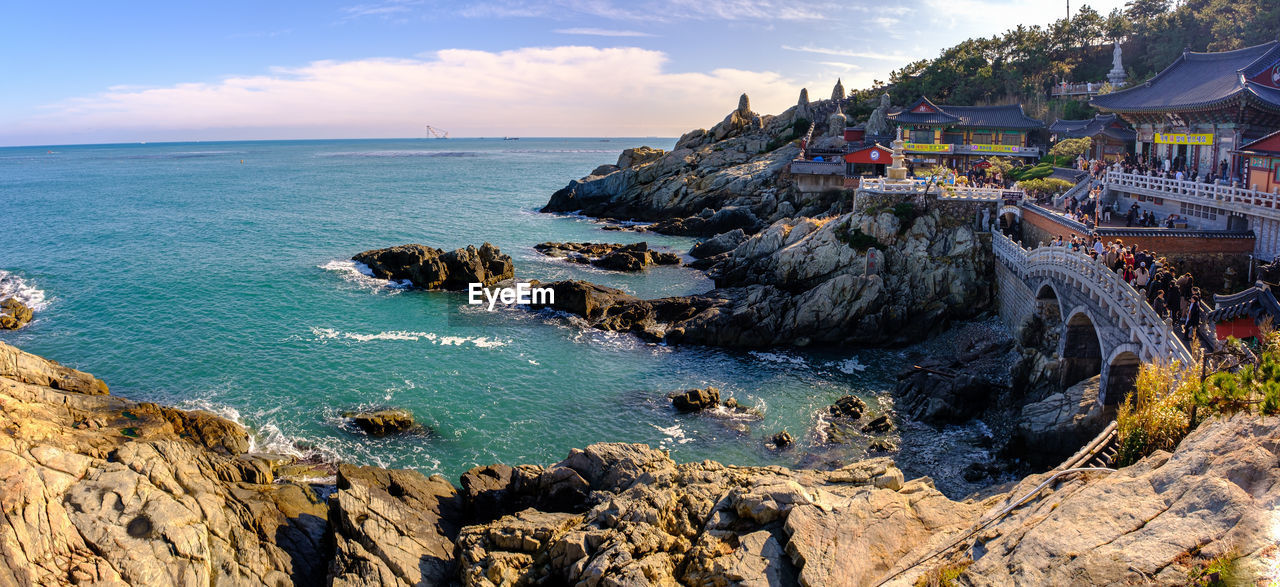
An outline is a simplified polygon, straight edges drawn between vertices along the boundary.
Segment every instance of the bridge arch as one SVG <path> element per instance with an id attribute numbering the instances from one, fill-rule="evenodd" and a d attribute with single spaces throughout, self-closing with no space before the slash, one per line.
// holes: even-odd
<path id="1" fill-rule="evenodd" d="M 1120 403 L 1133 392 L 1141 362 L 1141 350 L 1136 344 L 1128 343 L 1117 346 L 1111 352 L 1103 368 L 1099 393 L 1099 401 L 1105 405 L 1112 405 Z"/>
<path id="2" fill-rule="evenodd" d="M 1096 326 L 1099 322 L 1088 309 L 1080 306 L 1073 309 L 1064 323 L 1064 334 L 1061 339 L 1059 356 L 1062 358 L 1061 385 L 1065 388 L 1088 378 L 1102 373 L 1104 355 L 1102 348 L 1102 340 Z"/>
<path id="3" fill-rule="evenodd" d="M 1012 226 L 1015 219 L 1022 219 L 1022 208 L 1016 205 L 1004 205 L 999 208 L 998 216 L 1004 220 L 1006 226 Z"/>
<path id="4" fill-rule="evenodd" d="M 1063 312 L 1063 302 L 1054 284 L 1050 280 L 1046 279 L 1040 282 L 1038 286 L 1034 289 L 1037 307 L 1042 313 L 1047 310 L 1050 311 L 1048 317 L 1055 323 L 1062 320 Z"/>

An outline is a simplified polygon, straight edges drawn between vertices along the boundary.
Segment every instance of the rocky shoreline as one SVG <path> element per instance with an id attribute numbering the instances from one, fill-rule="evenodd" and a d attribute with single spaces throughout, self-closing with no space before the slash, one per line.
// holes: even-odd
<path id="1" fill-rule="evenodd" d="M 597 443 L 549 467 L 492 465 L 467 471 L 458 484 L 412 471 L 335 464 L 336 481 L 318 480 L 314 469 L 283 456 L 250 453 L 250 435 L 238 425 L 213 415 L 124 400 L 108 394 L 106 384 L 90 376 L 0 343 L 0 584 L 332 584 L 336 585 L 695 584 L 863 585 L 886 579 L 905 586 L 939 567 L 961 568 L 964 580 L 972 584 L 1157 582 L 1178 583 L 1211 558 L 1231 552 L 1240 576 L 1261 576 L 1276 560 L 1273 505 L 1280 499 L 1280 419 L 1241 416 L 1205 423 L 1170 454 L 1161 452 L 1117 473 L 1067 477 L 1046 493 L 1000 518 L 994 515 L 1045 479 L 1035 474 L 1005 492 L 963 501 L 948 500 L 925 478 L 907 481 L 890 459 L 871 459 L 830 471 L 673 462 L 666 454 L 643 445 Z M 995 520 L 969 536 L 978 521 Z"/>

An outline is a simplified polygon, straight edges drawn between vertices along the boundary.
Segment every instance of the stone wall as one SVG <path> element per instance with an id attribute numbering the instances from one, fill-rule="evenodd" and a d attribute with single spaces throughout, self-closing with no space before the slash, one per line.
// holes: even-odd
<path id="1" fill-rule="evenodd" d="M 1036 310 L 1034 295 L 1024 282 L 1019 278 L 1001 262 L 997 261 L 995 265 L 998 311 L 1003 323 L 1011 333 L 1016 333 L 1025 318 L 1033 314 Z"/>

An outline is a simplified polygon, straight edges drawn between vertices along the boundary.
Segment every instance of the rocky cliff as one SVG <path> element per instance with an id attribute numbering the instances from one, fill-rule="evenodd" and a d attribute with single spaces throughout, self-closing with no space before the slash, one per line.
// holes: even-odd
<path id="1" fill-rule="evenodd" d="M 552 466 L 480 466 L 464 475 L 460 489 L 442 477 L 342 464 L 319 468 L 277 455 L 252 453 L 250 436 L 238 426 L 209 413 L 183 411 L 109 396 L 106 385 L 89 375 L 0 344 L 0 584 L 198 585 L 311 584 L 358 585 L 679 584 L 864 585 L 888 578 L 909 585 L 924 573 L 961 572 L 967 584 L 1181 582 L 1212 558 L 1222 556 L 1245 579 L 1276 570 L 1276 504 L 1280 499 L 1280 420 L 1243 416 L 1202 425 L 1172 454 L 1160 453 L 1117 473 L 1067 477 L 1007 515 L 996 515 L 1043 480 L 1031 476 L 1007 493 L 959 503 L 945 498 L 925 479 L 907 481 L 889 459 L 872 459 L 829 472 L 674 462 L 663 452 L 641 445 L 597 443 Z"/>
<path id="2" fill-rule="evenodd" d="M 718 288 L 705 294 L 643 301 L 619 291 L 580 282 L 546 284 L 557 291 L 554 308 L 585 317 L 594 327 L 635 333 L 654 340 L 732 346 L 804 345 L 814 343 L 849 344 L 903 343 L 917 340 L 944 327 L 950 319 L 971 317 L 987 309 L 991 292 L 991 249 L 964 219 L 935 208 L 918 214 L 912 209 L 911 213 L 850 213 L 836 217 L 779 221 L 728 251 L 715 255 L 711 271 Z M 868 249 L 877 260 L 868 271 Z"/>
<path id="3" fill-rule="evenodd" d="M 740 228 L 752 233 L 774 221 L 795 216 L 815 216 L 829 211 L 836 203 L 831 197 L 813 196 L 804 199 L 792 189 L 785 173 L 790 162 L 801 153 L 796 140 L 804 137 L 815 119 L 820 123 L 838 108 L 836 100 L 808 101 L 806 92 L 802 92 L 799 104 L 776 116 L 753 113 L 747 96 L 743 94 L 737 108 L 710 129 L 697 129 L 683 135 L 670 152 L 647 148 L 623 152 L 616 165 L 603 166 L 553 194 L 542 212 L 577 212 L 598 217 L 666 222 L 653 227 L 662 233 L 710 236 Z M 814 139 L 828 132 L 825 125 L 819 123 Z"/>

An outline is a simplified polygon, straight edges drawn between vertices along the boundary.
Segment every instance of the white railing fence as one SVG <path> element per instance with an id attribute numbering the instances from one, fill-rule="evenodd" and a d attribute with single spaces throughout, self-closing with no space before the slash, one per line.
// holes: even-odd
<path id="1" fill-rule="evenodd" d="M 1129 327 L 1131 339 L 1139 344 L 1147 355 L 1146 359 L 1155 358 L 1180 361 L 1187 365 L 1192 359 L 1190 351 L 1169 325 L 1157 315 L 1144 296 L 1136 291 L 1115 272 L 1086 254 L 1060 246 L 1045 246 L 1029 251 L 1002 234 L 993 233 L 993 249 L 998 259 L 1023 280 L 1038 276 L 1055 277 L 1079 287 L 1105 311 L 1101 319 L 1107 319 L 1114 314 Z"/>

